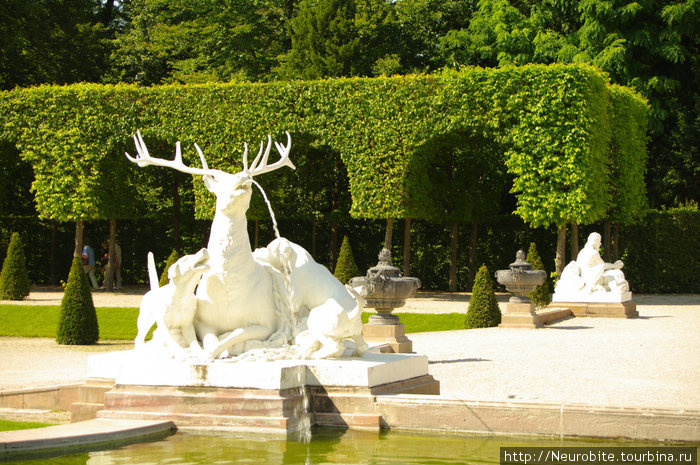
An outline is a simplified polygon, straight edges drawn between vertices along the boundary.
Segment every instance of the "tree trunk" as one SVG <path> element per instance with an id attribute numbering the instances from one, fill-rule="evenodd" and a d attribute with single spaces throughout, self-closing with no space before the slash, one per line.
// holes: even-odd
<path id="1" fill-rule="evenodd" d="M 611 258 L 610 262 L 613 262 L 619 259 L 619 224 L 613 224 L 612 229 L 612 237 Z"/>
<path id="2" fill-rule="evenodd" d="M 83 247 L 83 239 L 84 223 L 81 219 L 76 222 L 75 237 L 75 241 L 74 256 L 81 256 Z"/>
<path id="3" fill-rule="evenodd" d="M 114 260 L 116 253 L 116 219 L 109 219 L 109 230 L 108 253 L 108 261 L 105 273 L 104 282 L 103 284 L 106 291 L 114 291 L 114 281 L 116 269 L 114 265 Z"/>
<path id="4" fill-rule="evenodd" d="M 479 225 L 475 221 L 472 225 L 470 239 L 469 262 L 469 285 L 473 286 L 477 270 L 477 266 L 476 259 L 477 258 L 476 251 L 478 236 L 478 231 Z"/>
<path id="5" fill-rule="evenodd" d="M 570 256 L 572 260 L 575 260 L 578 255 L 579 251 L 579 241 L 578 224 L 574 223 L 571 223 L 571 245 L 570 243 L 571 249 L 571 254 Z"/>
<path id="6" fill-rule="evenodd" d="M 403 276 L 410 276 L 410 254 L 411 232 L 411 218 L 406 218 L 404 224 L 404 234 L 403 267 Z"/>
<path id="7" fill-rule="evenodd" d="M 180 172 L 175 171 L 175 178 L 173 196 L 173 243 L 174 249 L 180 253 L 180 197 L 179 193 L 180 179 Z"/>
<path id="8" fill-rule="evenodd" d="M 392 218 L 387 218 L 385 235 L 384 248 L 388 249 L 390 252 L 392 249 L 392 241 L 393 227 L 394 219 Z"/>
<path id="9" fill-rule="evenodd" d="M 609 218 L 604 222 L 603 245 L 604 251 L 603 258 L 605 262 L 611 262 L 611 224 Z"/>
<path id="10" fill-rule="evenodd" d="M 330 258 L 329 269 L 334 270 L 336 263 L 338 250 L 338 243 L 339 225 L 338 221 L 332 221 L 331 224 L 330 252 L 329 257 Z"/>
<path id="11" fill-rule="evenodd" d="M 51 223 L 51 232 L 50 255 L 50 284 L 54 285 L 58 283 L 57 275 L 56 270 L 56 245 L 57 223 L 53 220 Z"/>
<path id="12" fill-rule="evenodd" d="M 450 241 L 451 244 L 449 282 L 449 289 L 452 293 L 457 290 L 457 259 L 458 237 L 458 223 L 453 221 L 451 224 Z"/>
<path id="13" fill-rule="evenodd" d="M 311 254 L 313 258 L 317 257 L 317 221 L 314 217 L 314 219 L 312 219 L 311 232 Z"/>
<path id="14" fill-rule="evenodd" d="M 557 245 L 555 261 L 556 268 L 557 280 L 558 280 L 562 273 L 565 266 L 566 259 L 565 255 L 566 241 L 566 224 L 559 227 L 557 237 Z"/>

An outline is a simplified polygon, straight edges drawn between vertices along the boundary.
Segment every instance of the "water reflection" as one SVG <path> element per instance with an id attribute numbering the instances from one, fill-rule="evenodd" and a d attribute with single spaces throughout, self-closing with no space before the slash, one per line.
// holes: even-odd
<path id="1" fill-rule="evenodd" d="M 286 441 L 276 436 L 257 434 L 179 432 L 161 441 L 130 445 L 115 449 L 55 458 L 20 462 L 24 465 L 44 464 L 61 465 L 143 465 L 166 464 L 170 465 L 279 464 L 289 465 L 294 464 L 312 465 L 335 464 L 417 465 L 466 464 L 499 464 L 499 448 L 506 446 L 599 446 L 643 445 L 639 443 L 612 441 L 543 440 L 539 439 L 493 437 L 495 436 L 433 435 L 421 433 L 362 431 L 324 428 L 314 430 L 313 439 L 308 443 L 297 441 Z"/>

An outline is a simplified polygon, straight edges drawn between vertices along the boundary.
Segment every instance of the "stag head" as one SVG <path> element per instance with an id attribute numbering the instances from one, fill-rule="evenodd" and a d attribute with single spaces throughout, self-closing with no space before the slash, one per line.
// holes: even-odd
<path id="1" fill-rule="evenodd" d="M 190 167 L 183 164 L 180 142 L 176 143 L 174 161 L 151 157 L 139 131 L 134 137 L 137 153 L 137 157 L 132 157 L 126 152 L 126 157 L 132 162 L 141 167 L 151 165 L 169 167 L 181 172 L 196 175 L 201 175 L 206 188 L 217 197 L 217 210 L 228 212 L 237 209 L 247 210 L 252 191 L 251 187 L 254 176 L 273 171 L 284 166 L 296 169 L 289 157 L 291 146 L 291 135 L 287 132 L 287 146 L 275 142 L 275 146 L 280 154 L 280 159 L 276 162 L 268 165 L 268 161 L 272 142 L 269 134 L 266 148 L 261 141 L 260 149 L 252 164 L 248 165 L 248 146 L 244 142 L 243 170 L 237 173 L 229 173 L 219 170 L 209 169 L 202 151 L 197 144 L 194 144 L 202 164 L 202 168 Z"/>

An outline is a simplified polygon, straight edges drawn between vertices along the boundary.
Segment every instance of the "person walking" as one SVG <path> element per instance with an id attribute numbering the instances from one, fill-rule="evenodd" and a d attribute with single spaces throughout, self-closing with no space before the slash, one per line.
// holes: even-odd
<path id="1" fill-rule="evenodd" d="M 95 273 L 95 262 L 94 251 L 90 245 L 88 240 L 84 238 L 83 244 L 83 248 L 81 256 L 82 263 L 84 272 L 88 275 L 91 285 L 94 290 L 98 289 L 98 285 Z"/>

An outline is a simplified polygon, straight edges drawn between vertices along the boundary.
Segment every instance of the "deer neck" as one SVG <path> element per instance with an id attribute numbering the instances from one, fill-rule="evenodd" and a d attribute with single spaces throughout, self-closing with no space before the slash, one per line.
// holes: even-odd
<path id="1" fill-rule="evenodd" d="M 208 246 L 208 251 L 210 256 L 209 263 L 212 271 L 219 270 L 229 271 L 234 270 L 238 273 L 255 266 L 249 239 L 245 214 L 229 216 L 217 211 L 212 222 L 211 231 Z"/>

